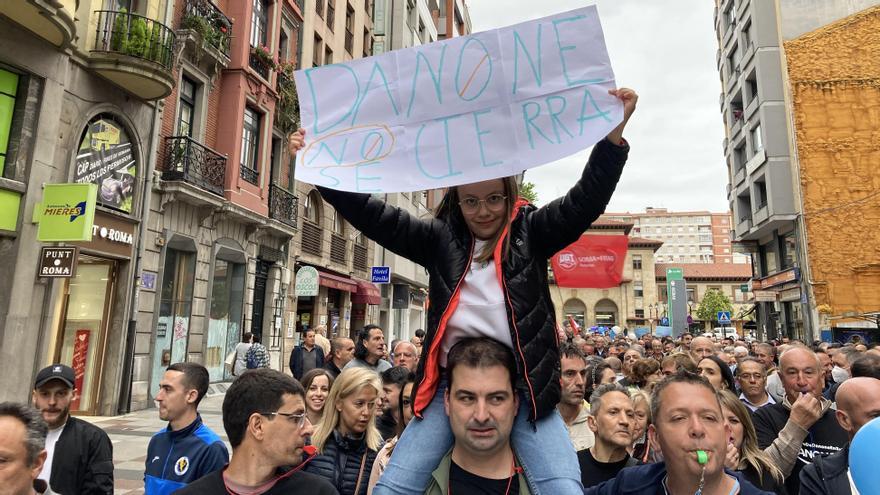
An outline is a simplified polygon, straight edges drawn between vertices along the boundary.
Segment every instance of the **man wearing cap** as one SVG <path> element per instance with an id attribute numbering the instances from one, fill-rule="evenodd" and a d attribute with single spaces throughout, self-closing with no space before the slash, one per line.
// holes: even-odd
<path id="1" fill-rule="evenodd" d="M 32 395 L 34 406 L 38 409 L 49 428 L 45 444 L 47 458 L 38 477 L 50 484 L 47 493 L 70 494 L 112 494 L 114 486 L 112 454 L 112 444 L 107 434 L 101 429 L 83 420 L 70 416 L 70 406 L 76 395 L 74 370 L 66 365 L 54 364 L 43 369 L 37 374 Z"/>

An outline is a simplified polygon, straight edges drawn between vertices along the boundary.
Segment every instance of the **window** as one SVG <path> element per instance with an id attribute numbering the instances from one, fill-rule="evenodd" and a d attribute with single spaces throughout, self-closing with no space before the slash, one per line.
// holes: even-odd
<path id="1" fill-rule="evenodd" d="M 319 208 L 321 204 L 322 200 L 318 192 L 314 190 L 307 195 L 306 196 L 303 205 L 303 215 L 306 220 L 316 224 L 320 224 L 319 220 L 320 216 Z"/>
<path id="2" fill-rule="evenodd" d="M 635 309 L 634 312 L 635 317 L 638 318 L 644 318 L 644 309 Z"/>
<path id="3" fill-rule="evenodd" d="M 766 276 L 775 273 L 779 270 L 779 266 L 777 254 L 772 243 L 759 247 L 759 254 L 761 258 L 763 271 L 762 276 Z"/>
<path id="4" fill-rule="evenodd" d="M 255 184 L 259 175 L 258 165 L 258 161 L 261 115 L 249 107 L 246 107 L 244 114 L 241 156 L 241 165 L 242 177 Z"/>
<path id="5" fill-rule="evenodd" d="M 324 0 L 316 0 L 316 5 L 315 10 L 318 16 L 323 17 L 324 13 Z"/>
<path id="6" fill-rule="evenodd" d="M 634 270 L 641 270 L 642 268 L 642 259 L 641 255 L 633 255 L 632 259 L 633 267 Z"/>
<path id="7" fill-rule="evenodd" d="M 725 15 L 727 22 L 728 29 L 734 28 L 736 25 L 736 9 L 732 2 L 725 13 Z"/>
<path id="8" fill-rule="evenodd" d="M 781 266 L 782 269 L 788 269 L 796 266 L 797 257 L 797 253 L 795 232 L 793 231 L 779 237 Z"/>
<path id="9" fill-rule="evenodd" d="M 335 0 L 328 0 L 327 9 L 327 15 L 325 19 L 328 28 L 332 33 L 334 29 L 335 11 Z"/>
<path id="10" fill-rule="evenodd" d="M 333 211 L 333 232 L 339 235 L 344 235 L 345 225 L 344 220 L 335 208 Z"/>
<path id="11" fill-rule="evenodd" d="M 324 59 L 324 63 L 325 65 L 332 64 L 333 62 L 333 53 L 332 49 L 328 46 L 325 46 Z"/>
<path id="12" fill-rule="evenodd" d="M 766 182 L 762 181 L 756 181 L 754 184 L 755 199 L 757 204 L 756 208 L 761 209 L 767 205 L 767 193 Z"/>
<path id="13" fill-rule="evenodd" d="M 4 173 L 8 149 L 8 143 L 13 123 L 13 115 L 15 111 L 16 99 L 19 83 L 19 75 L 5 70 L 0 69 L 0 176 L 4 176 Z"/>
<path id="14" fill-rule="evenodd" d="M 253 0 L 253 7 L 251 31 L 250 44 L 254 47 L 258 47 L 267 46 L 268 6 L 265 0 Z"/>
<path id="15" fill-rule="evenodd" d="M 634 297 L 639 298 L 643 297 L 643 287 L 641 283 L 637 283 L 635 284 L 634 285 Z"/>
<path id="16" fill-rule="evenodd" d="M 322 65 L 321 56 L 323 52 L 322 41 L 321 37 L 315 34 L 313 49 L 313 59 L 312 66 L 316 67 Z"/>
<path id="17" fill-rule="evenodd" d="M 686 289 L 687 293 L 687 298 L 688 302 L 695 302 L 695 289 L 693 288 L 688 288 Z"/>
<path id="18" fill-rule="evenodd" d="M 289 61 L 290 57 L 290 45 L 288 36 L 285 30 L 282 29 L 280 34 L 278 46 L 278 59 L 279 63 L 283 63 Z"/>
<path id="19" fill-rule="evenodd" d="M 744 143 L 740 143 L 733 151 L 733 159 L 734 171 L 735 173 L 739 171 L 745 167 L 747 161 L 745 147 Z"/>
<path id="20" fill-rule="evenodd" d="M 759 123 L 752 129 L 751 133 L 751 137 L 754 153 L 757 153 L 763 150 L 763 142 L 761 132 L 761 127 Z"/>
<path id="21" fill-rule="evenodd" d="M 196 102 L 196 83 L 187 77 L 182 75 L 180 87 L 180 97 L 178 113 L 178 121 L 177 136 L 193 137 L 193 124 Z"/>

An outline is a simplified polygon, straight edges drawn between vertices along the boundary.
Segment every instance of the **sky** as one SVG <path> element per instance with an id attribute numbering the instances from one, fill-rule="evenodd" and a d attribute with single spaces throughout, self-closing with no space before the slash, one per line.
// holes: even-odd
<path id="1" fill-rule="evenodd" d="M 714 2 L 706 0 L 539 0 L 467 0 L 474 32 L 497 28 L 593 4 L 597 5 L 609 55 L 618 86 L 633 88 L 639 95 L 638 107 L 623 133 L 631 145 L 631 151 L 621 179 L 606 212 L 638 212 L 649 206 L 679 211 L 693 210 L 728 211 L 729 207 L 726 197 L 727 174 L 722 145 L 724 131 L 719 102 L 721 86 L 716 64 L 717 43 L 713 21 Z M 528 170 L 524 180 L 535 183 L 540 204 L 563 195 L 580 176 L 588 155 L 588 150 L 562 160 Z"/>

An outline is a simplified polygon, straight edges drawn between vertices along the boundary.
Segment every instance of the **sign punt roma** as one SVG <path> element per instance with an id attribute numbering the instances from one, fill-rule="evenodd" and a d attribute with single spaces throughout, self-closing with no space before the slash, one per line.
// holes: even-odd
<path id="1" fill-rule="evenodd" d="M 552 257 L 551 262 L 556 282 L 559 287 L 574 288 L 609 288 L 619 286 L 622 280 L 622 274 L 628 246 L 628 235 L 591 235 L 582 235 L 579 240 L 560 251 Z"/>

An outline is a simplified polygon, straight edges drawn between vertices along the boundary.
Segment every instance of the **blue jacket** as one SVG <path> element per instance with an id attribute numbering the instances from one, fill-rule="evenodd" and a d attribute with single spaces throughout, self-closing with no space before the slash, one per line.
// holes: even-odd
<path id="1" fill-rule="evenodd" d="M 220 437 L 205 425 L 200 415 L 189 426 L 177 431 L 171 431 L 170 426 L 154 435 L 150 440 L 147 452 L 145 471 L 145 495 L 163 495 L 170 494 L 210 473 L 223 468 L 229 461 L 228 451 Z"/>
<path id="2" fill-rule="evenodd" d="M 663 495 L 665 491 L 662 483 L 667 473 L 664 462 L 649 464 L 626 468 L 620 471 L 616 477 L 599 485 L 585 489 L 584 495 Z M 739 495 L 774 495 L 770 492 L 761 491 L 745 479 L 741 473 L 725 470 L 727 474 L 736 478 L 740 485 Z"/>

